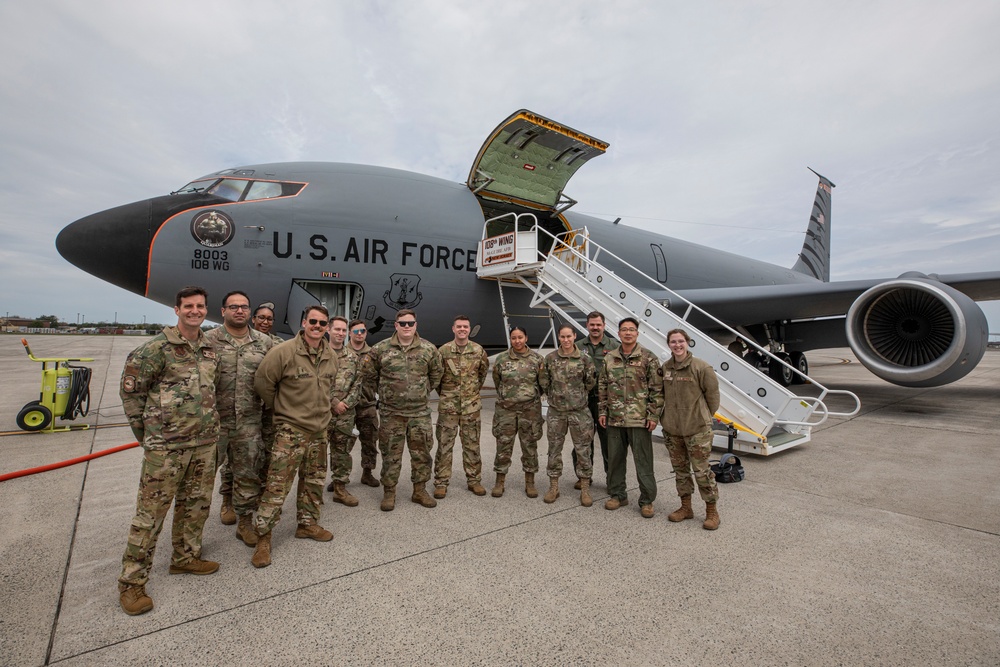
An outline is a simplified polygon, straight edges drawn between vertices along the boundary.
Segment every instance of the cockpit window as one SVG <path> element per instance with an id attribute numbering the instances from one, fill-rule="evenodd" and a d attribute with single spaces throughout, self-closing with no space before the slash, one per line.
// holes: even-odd
<path id="1" fill-rule="evenodd" d="M 226 179 L 210 178 L 191 182 L 170 194 L 181 194 L 200 193 L 211 194 L 233 202 L 295 196 L 305 187 L 305 183 L 266 181 L 253 181 L 245 179 L 228 178 Z"/>
<path id="2" fill-rule="evenodd" d="M 231 201 L 239 201 L 247 187 L 248 181 L 244 180 L 230 179 L 224 179 L 208 190 L 207 192 Z"/>

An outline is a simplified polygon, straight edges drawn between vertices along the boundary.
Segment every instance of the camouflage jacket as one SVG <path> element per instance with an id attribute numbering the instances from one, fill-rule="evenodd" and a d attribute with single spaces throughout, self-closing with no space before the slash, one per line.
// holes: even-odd
<path id="1" fill-rule="evenodd" d="M 454 340 L 439 347 L 443 368 L 443 375 L 438 391 L 440 397 L 438 409 L 439 413 L 449 414 L 466 415 L 480 412 L 482 405 L 480 392 L 489 370 L 489 360 L 482 346 L 472 341 L 460 348 Z"/>
<path id="2" fill-rule="evenodd" d="M 511 348 L 506 351 L 497 355 L 492 375 L 497 394 L 497 404 L 505 408 L 539 399 L 542 393 L 538 378 L 542 372 L 544 361 L 541 356 L 529 348 L 522 354 L 518 354 Z"/>
<path id="3" fill-rule="evenodd" d="M 678 362 L 671 356 L 662 366 L 664 394 L 664 409 L 661 422 L 664 433 L 677 436 L 690 436 L 711 428 L 712 418 L 719 408 L 720 398 L 718 379 L 711 365 L 688 352 L 686 358 Z"/>
<path id="4" fill-rule="evenodd" d="M 620 343 L 616 340 L 605 333 L 600 343 L 596 345 L 592 343 L 588 337 L 576 342 L 576 348 L 589 355 L 593 363 L 597 373 L 600 373 L 605 357 L 612 351 L 619 349 Z M 598 387 L 596 383 L 590 391 L 590 397 L 597 397 L 598 393 Z"/>
<path id="5" fill-rule="evenodd" d="M 337 359 L 327 344 L 321 342 L 317 350 L 310 350 L 301 330 L 294 338 L 272 348 L 261 363 L 255 376 L 255 389 L 267 406 L 274 409 L 274 425 L 286 423 L 308 434 L 315 434 L 325 430 L 331 418 L 330 397 L 331 389 L 337 373 Z"/>
<path id="6" fill-rule="evenodd" d="M 606 416 L 608 426 L 625 427 L 646 427 L 646 421 L 659 421 L 663 406 L 663 392 L 662 373 L 659 361 L 655 354 L 636 344 L 631 354 L 626 355 L 621 348 L 608 353 L 604 360 L 599 379 L 599 416 Z"/>
<path id="7" fill-rule="evenodd" d="M 364 362 L 372 348 L 366 342 L 361 350 L 351 349 L 358 358 L 358 378 L 359 396 L 355 407 L 359 410 L 375 404 L 376 398 L 374 387 L 371 387 L 361 380 L 362 371 Z M 348 341 L 345 346 L 350 348 L 350 344 Z"/>
<path id="8" fill-rule="evenodd" d="M 439 386 L 443 373 L 440 354 L 434 345 L 416 335 L 407 349 L 400 344 L 397 335 L 393 334 L 391 338 L 381 341 L 372 347 L 363 364 L 363 377 L 370 390 L 377 388 L 381 409 L 387 413 L 407 417 L 425 416 L 430 413 L 428 398 L 430 392 Z"/>
<path id="9" fill-rule="evenodd" d="M 331 407 L 342 400 L 347 406 L 348 410 L 342 415 L 333 414 L 333 420 L 342 419 L 349 416 L 353 419 L 354 409 L 361 393 L 360 368 L 360 359 L 347 343 L 339 350 L 330 348 L 337 359 L 338 365 L 337 373 L 331 391 Z"/>
<path id="10" fill-rule="evenodd" d="M 570 354 L 564 354 L 560 348 L 548 354 L 545 358 L 543 371 L 540 376 L 540 386 L 548 397 L 548 405 L 552 410 L 571 411 L 587 408 L 589 391 L 596 386 L 597 379 L 594 364 L 590 356 L 574 348 Z"/>
<path id="11" fill-rule="evenodd" d="M 215 352 L 202 333 L 194 343 L 183 339 L 176 327 L 170 326 L 129 354 L 121 376 L 120 393 L 125 413 L 137 439 L 146 450 L 175 450 L 216 443 L 219 435 L 219 417 L 215 407 L 217 360 Z"/>
<path id="12" fill-rule="evenodd" d="M 205 338 L 214 349 L 218 360 L 218 376 L 217 380 L 216 405 L 223 427 L 229 429 L 235 428 L 237 424 L 260 424 L 262 404 L 254 389 L 254 376 L 259 365 L 273 345 L 270 337 L 255 330 L 249 328 L 249 340 L 242 344 L 226 330 L 224 325 L 205 333 Z"/>

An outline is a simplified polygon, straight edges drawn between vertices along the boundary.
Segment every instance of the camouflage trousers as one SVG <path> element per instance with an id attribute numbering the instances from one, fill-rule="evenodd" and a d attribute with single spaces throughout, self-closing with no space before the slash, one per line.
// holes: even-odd
<path id="1" fill-rule="evenodd" d="M 515 436 L 520 438 L 522 470 L 526 472 L 534 473 L 538 472 L 537 442 L 541 438 L 543 421 L 541 413 L 541 400 L 537 399 L 506 408 L 496 404 L 492 425 L 492 433 L 496 439 L 497 449 L 494 464 L 494 471 L 499 474 L 507 474 L 511 463 Z"/>
<path id="2" fill-rule="evenodd" d="M 546 417 L 548 452 L 547 476 L 557 478 L 561 476 L 563 466 L 562 453 L 567 432 L 569 432 L 573 445 L 575 474 L 580 479 L 590 479 L 593 473 L 591 455 L 592 457 L 594 423 L 592 416 L 587 408 L 568 411 L 556 410 L 549 407 Z"/>
<path id="3" fill-rule="evenodd" d="M 650 431 L 642 427 L 622 427 L 608 426 L 609 467 L 608 472 L 608 485 L 609 495 L 620 500 L 627 498 L 626 482 L 627 450 L 631 447 L 640 491 L 639 506 L 654 503 L 657 493 L 657 487 L 653 467 L 653 451 Z"/>
<path id="4" fill-rule="evenodd" d="M 377 407 L 373 404 L 368 406 L 356 408 L 355 424 L 358 431 L 361 444 L 361 462 L 363 470 L 373 470 L 377 462 L 377 441 L 379 425 Z"/>
<path id="5" fill-rule="evenodd" d="M 201 556 L 203 527 L 209 514 L 215 468 L 216 445 L 211 444 L 176 450 L 145 450 L 140 476 L 135 515 L 130 526 L 119 582 L 130 585 L 142 585 L 147 582 L 153 562 L 156 544 L 165 517 L 173 502 L 174 508 L 172 531 L 172 564 L 181 565 Z"/>
<path id="6" fill-rule="evenodd" d="M 482 478 L 482 464 L 480 452 L 481 420 L 481 411 L 465 415 L 451 414 L 439 414 L 436 429 L 437 448 L 434 461 L 434 486 L 448 486 L 452 472 L 453 458 L 453 450 L 456 437 L 460 434 L 462 449 L 462 460 L 467 482 L 480 482 Z"/>
<path id="7" fill-rule="evenodd" d="M 348 484 L 353 465 L 351 453 L 355 442 L 353 432 L 355 420 L 355 413 L 352 408 L 341 415 L 335 415 L 328 426 L 329 454 L 331 481 Z"/>
<path id="8" fill-rule="evenodd" d="M 395 487 L 398 483 L 401 471 L 401 463 L 404 446 L 409 448 L 411 464 L 411 480 L 414 485 L 425 484 L 431 478 L 431 450 L 433 443 L 430 414 L 417 417 L 407 417 L 382 411 L 380 415 L 379 444 L 382 457 L 381 480 L 383 487 Z"/>
<path id="9" fill-rule="evenodd" d="M 696 481 L 701 498 L 706 502 L 718 502 L 718 488 L 709 462 L 713 437 L 711 430 L 707 429 L 693 436 L 681 436 L 665 435 L 665 442 L 674 472 L 678 496 L 692 495 L 694 490 L 694 481 Z"/>
<path id="10" fill-rule="evenodd" d="M 263 443 L 259 423 L 241 424 L 234 428 L 221 427 L 217 450 L 216 465 L 221 468 L 220 495 L 231 496 L 234 509 L 239 516 L 251 514 L 256 510 L 265 481 L 269 457 Z"/>
<path id="11" fill-rule="evenodd" d="M 588 397 L 588 407 L 593 420 L 593 430 L 599 441 L 604 471 L 607 473 L 608 469 L 608 440 L 607 429 L 600 426 L 598 422 L 599 410 L 599 397 L 595 394 Z M 594 451 L 593 434 L 588 448 L 592 461 L 594 460 Z M 572 455 L 574 466 L 576 465 L 577 453 L 574 448 Z"/>
<path id="12" fill-rule="evenodd" d="M 256 532 L 260 535 L 268 534 L 280 520 L 283 505 L 297 473 L 299 478 L 296 499 L 297 521 L 299 525 L 309 525 L 318 523 L 326 474 L 327 445 L 326 432 L 309 434 L 299 430 L 286 423 L 279 423 L 276 427 L 275 441 L 271 453 L 266 482 L 254 523 Z"/>

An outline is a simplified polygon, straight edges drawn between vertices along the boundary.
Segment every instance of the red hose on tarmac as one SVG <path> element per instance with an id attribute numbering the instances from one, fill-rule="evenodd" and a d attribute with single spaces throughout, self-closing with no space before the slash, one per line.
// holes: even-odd
<path id="1" fill-rule="evenodd" d="M 136 441 L 131 443 L 96 452 L 86 455 L 60 462 L 13 472 L 0 475 L 0 483 L 8 480 L 49 471 L 88 461 L 99 457 L 137 447 L 140 444 Z"/>

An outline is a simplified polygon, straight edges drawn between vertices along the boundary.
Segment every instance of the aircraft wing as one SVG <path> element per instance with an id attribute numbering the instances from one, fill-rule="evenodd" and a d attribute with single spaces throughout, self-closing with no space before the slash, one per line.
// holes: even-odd
<path id="1" fill-rule="evenodd" d="M 844 315 L 856 299 L 866 290 L 893 279 L 868 279 L 863 280 L 735 287 L 697 289 L 677 291 L 680 295 L 719 319 L 731 325 L 750 325 L 767 321 L 804 319 Z M 976 301 L 1000 299 L 1000 272 L 973 273 L 926 276 L 950 286 Z"/>

